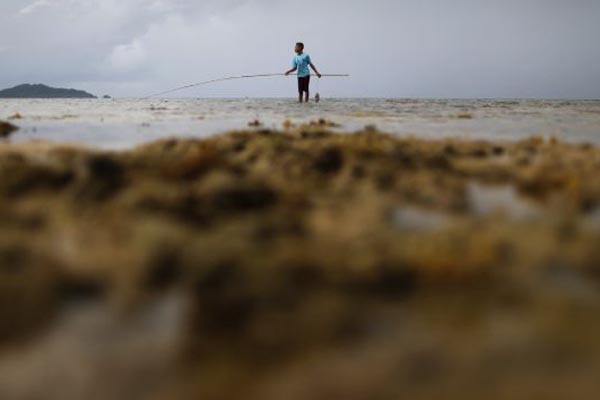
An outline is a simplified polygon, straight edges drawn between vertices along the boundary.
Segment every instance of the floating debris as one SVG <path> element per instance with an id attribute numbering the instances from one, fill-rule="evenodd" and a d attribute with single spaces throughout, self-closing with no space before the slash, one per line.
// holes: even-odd
<path id="1" fill-rule="evenodd" d="M 341 125 L 335 122 L 322 118 L 321 119 L 314 121 L 310 121 L 309 124 L 311 126 L 327 127 L 331 128 L 336 127 L 340 127 Z"/>
<path id="2" fill-rule="evenodd" d="M 456 115 L 455 114 L 455 118 L 460 119 L 473 119 L 473 115 L 470 113 L 460 113 Z"/>
<path id="3" fill-rule="evenodd" d="M 152 111 L 167 111 L 168 109 L 168 107 L 158 106 L 151 105 L 149 109 Z M 167 102 L 166 100 L 165 102 Z"/>
<path id="4" fill-rule="evenodd" d="M 0 137 L 7 137 L 19 129 L 18 127 L 8 122 L 2 121 L 0 119 Z"/>

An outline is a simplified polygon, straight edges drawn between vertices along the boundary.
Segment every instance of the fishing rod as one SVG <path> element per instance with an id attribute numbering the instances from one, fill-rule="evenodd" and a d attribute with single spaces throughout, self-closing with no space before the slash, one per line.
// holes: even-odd
<path id="1" fill-rule="evenodd" d="M 233 80 L 249 78 L 271 77 L 280 76 L 288 76 L 284 73 L 274 73 L 272 74 L 267 74 L 245 75 L 227 77 L 215 79 L 171 89 L 166 91 L 150 95 L 142 98 L 146 99 L 171 93 L 182 90 L 199 86 L 204 85 L 226 81 Z M 321 77 L 349 77 L 349 74 L 321 74 Z M 317 75 L 311 74 L 312 77 Z M 291 75 L 298 75 L 296 74 L 288 74 Z"/>

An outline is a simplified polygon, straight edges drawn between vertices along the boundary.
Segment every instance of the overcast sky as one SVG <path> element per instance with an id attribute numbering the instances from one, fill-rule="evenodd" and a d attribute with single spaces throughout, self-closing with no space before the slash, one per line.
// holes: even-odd
<path id="1" fill-rule="evenodd" d="M 328 96 L 431 97 L 517 97 L 600 98 L 600 0 L 210 0 L 0 0 L 0 88 L 23 83 L 40 83 L 84 89 L 98 95 L 139 96 L 199 81 L 231 75 L 283 72 L 290 66 L 295 41 L 306 42 L 306 50 L 322 73 L 350 73 L 350 78 L 322 78 L 320 92 Z M 258 96 L 295 96 L 294 78 L 269 78 L 226 82 L 179 92 L 185 96 Z"/>

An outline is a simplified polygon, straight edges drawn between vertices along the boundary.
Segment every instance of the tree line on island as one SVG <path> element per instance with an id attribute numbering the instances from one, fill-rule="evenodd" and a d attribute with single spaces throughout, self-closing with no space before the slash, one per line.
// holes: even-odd
<path id="1" fill-rule="evenodd" d="M 23 84 L 8 89 L 0 90 L 0 98 L 29 98 L 50 99 L 54 98 L 75 99 L 95 99 L 98 97 L 85 91 L 73 89 L 55 88 L 42 84 Z M 103 98 L 109 99 L 111 97 L 106 95 Z"/>

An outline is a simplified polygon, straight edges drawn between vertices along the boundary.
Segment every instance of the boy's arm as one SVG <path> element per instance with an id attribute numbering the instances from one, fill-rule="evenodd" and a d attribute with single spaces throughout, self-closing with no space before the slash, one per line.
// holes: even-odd
<path id="1" fill-rule="evenodd" d="M 320 74 L 314 64 L 312 62 L 309 64 L 310 66 L 319 78 L 321 78 L 322 75 Z"/>
<path id="2" fill-rule="evenodd" d="M 285 74 L 286 76 L 296 71 L 297 69 L 297 67 L 295 67 L 287 71 L 286 72 Z"/>

